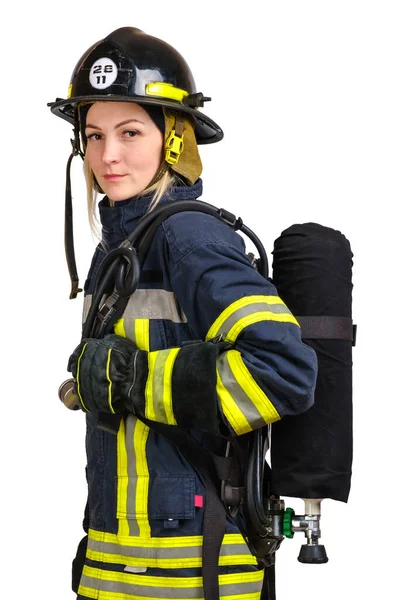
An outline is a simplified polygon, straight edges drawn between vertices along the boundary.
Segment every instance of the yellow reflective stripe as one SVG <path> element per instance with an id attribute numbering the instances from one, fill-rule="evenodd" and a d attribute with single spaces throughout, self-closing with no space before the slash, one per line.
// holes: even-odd
<path id="1" fill-rule="evenodd" d="M 149 432 L 149 428 L 138 419 L 134 431 L 134 449 L 136 457 L 136 464 L 138 480 L 136 486 L 136 511 L 139 530 L 139 535 L 145 537 L 150 537 L 151 531 L 148 519 L 148 502 L 149 480 L 149 474 L 146 456 L 146 445 Z"/>
<path id="2" fill-rule="evenodd" d="M 145 388 L 145 414 L 146 418 L 156 421 L 153 392 L 153 381 L 155 370 L 156 361 L 160 351 L 154 351 L 148 353 L 148 370 L 149 368 L 148 376 Z"/>
<path id="3" fill-rule="evenodd" d="M 154 82 L 146 85 L 145 90 L 147 95 L 153 96 L 162 97 L 175 100 L 182 102 L 184 98 L 190 94 L 188 92 L 180 88 L 174 86 L 170 83 L 160 82 Z"/>
<path id="4" fill-rule="evenodd" d="M 77 368 L 77 378 L 76 376 L 77 384 L 77 392 L 83 407 L 86 412 L 90 412 L 86 407 L 84 403 L 81 395 L 80 386 L 80 382 L 79 378 L 80 372 L 80 365 L 81 359 L 83 355 L 87 345 L 87 343 L 85 343 L 83 347 L 82 351 L 78 359 Z"/>
<path id="5" fill-rule="evenodd" d="M 126 518 L 127 509 L 128 487 L 128 469 L 127 452 L 125 442 L 125 422 L 123 418 L 121 421 L 117 437 L 117 508 L 118 530 L 118 535 L 123 536 L 129 536 L 129 524 Z M 99 533 L 99 540 L 103 541 L 106 534 L 102 533 Z"/>
<path id="6" fill-rule="evenodd" d="M 237 435 L 241 435 L 252 431 L 252 428 L 245 416 L 236 403 L 232 396 L 223 384 L 218 369 L 217 370 L 217 392 L 221 405 L 224 414 L 227 418 L 230 424 Z"/>
<path id="7" fill-rule="evenodd" d="M 172 425 L 177 425 L 174 415 L 173 411 L 172 398 L 172 374 L 174 363 L 178 354 L 180 350 L 179 348 L 170 349 L 168 357 L 165 364 L 164 375 L 164 381 L 163 400 L 165 412 L 167 420 L 167 424 Z"/>
<path id="8" fill-rule="evenodd" d="M 124 320 L 125 319 L 121 318 L 115 323 L 114 328 L 114 333 L 120 336 L 125 338 L 127 337 L 124 324 Z"/>
<path id="9" fill-rule="evenodd" d="M 221 332 L 221 329 L 227 320 L 231 318 L 234 313 L 252 305 L 256 305 L 255 313 L 265 313 L 266 320 L 273 320 L 283 322 L 290 322 L 294 324 L 299 325 L 297 321 L 283 301 L 279 296 L 272 296 L 255 295 L 251 296 L 247 296 L 234 302 L 225 309 L 214 322 L 211 326 L 206 336 L 206 340 L 212 339 Z M 260 305 L 265 306 L 266 310 L 259 311 Z M 270 309 L 276 305 L 276 311 Z M 238 317 L 238 323 L 243 319 Z M 234 323 L 228 328 L 231 330 Z M 283 320 L 282 315 L 287 315 Z M 244 315 L 243 318 L 245 318 L 249 315 Z M 241 327 L 237 335 L 243 328 Z"/>
<path id="10" fill-rule="evenodd" d="M 234 350 L 231 350 L 226 353 L 230 367 L 239 385 L 250 399 L 267 423 L 271 423 L 280 419 L 280 416 L 272 403 L 266 395 L 258 385 L 245 365 L 239 352 Z"/>
<path id="11" fill-rule="evenodd" d="M 116 414 L 112 406 L 112 381 L 110 377 L 109 367 L 110 365 L 111 356 L 112 348 L 110 348 L 108 352 L 108 354 L 106 366 L 106 376 L 109 383 L 108 392 L 108 402 L 111 414 Z"/>
<path id="12" fill-rule="evenodd" d="M 135 319 L 134 323 L 135 335 L 135 343 L 138 349 L 148 351 L 150 350 L 149 337 L 149 319 Z"/>

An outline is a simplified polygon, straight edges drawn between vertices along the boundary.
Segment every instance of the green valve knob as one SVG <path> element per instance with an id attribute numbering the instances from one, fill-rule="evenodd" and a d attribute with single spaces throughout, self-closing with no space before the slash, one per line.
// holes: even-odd
<path id="1" fill-rule="evenodd" d="M 285 537 L 289 538 L 293 538 L 294 532 L 293 534 L 292 527 L 292 519 L 295 513 L 295 511 L 291 508 L 286 508 L 283 519 L 283 532 Z"/>

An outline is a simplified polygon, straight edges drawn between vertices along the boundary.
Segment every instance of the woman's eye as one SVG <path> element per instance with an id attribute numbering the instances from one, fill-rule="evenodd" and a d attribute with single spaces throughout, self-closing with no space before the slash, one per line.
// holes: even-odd
<path id="1" fill-rule="evenodd" d="M 135 137 L 138 133 L 137 131 L 131 130 L 127 130 L 123 132 L 124 137 L 131 138 Z"/>
<path id="2" fill-rule="evenodd" d="M 87 140 L 93 140 L 97 141 L 97 140 L 101 139 L 101 135 L 97 133 L 93 133 L 87 136 Z"/>

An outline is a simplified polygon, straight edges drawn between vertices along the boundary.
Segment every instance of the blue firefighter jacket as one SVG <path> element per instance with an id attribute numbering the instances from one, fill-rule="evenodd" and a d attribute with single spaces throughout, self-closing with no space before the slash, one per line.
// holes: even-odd
<path id="1" fill-rule="evenodd" d="M 303 412 L 312 406 L 317 367 L 315 352 L 302 342 L 298 322 L 276 293 L 275 287 L 257 272 L 246 255 L 243 238 L 212 216 L 194 212 L 183 212 L 170 217 L 158 230 L 144 264 L 139 287 L 131 297 L 122 316 L 113 327 L 116 334 L 129 338 L 140 349 L 148 352 L 149 371 L 145 395 L 147 419 L 179 427 L 178 412 L 172 396 L 171 375 L 182 343 L 191 340 L 210 340 L 222 333 L 233 347 L 219 356 L 216 363 L 218 410 L 228 432 L 233 435 L 241 435 L 286 416 Z M 79 599 L 121 600 L 131 598 L 202 598 L 201 560 L 204 489 L 201 478 L 174 446 L 132 414 L 122 418 L 117 436 L 99 427 L 99 414 L 87 414 L 88 546 L 78 594 Z M 228 518 L 220 556 L 220 598 L 255 599 L 260 597 L 263 574 L 235 524 Z M 106 197 L 99 203 L 103 242 L 109 252 L 125 239 L 149 208 L 151 197 L 141 197 L 119 202 L 111 208 Z M 95 253 L 85 285 L 84 320 L 90 306 L 95 277 L 106 252 L 100 243 Z M 203 191 L 200 180 L 191 187 L 175 187 L 159 202 L 199 197 Z M 201 432 L 195 428 L 197 414 L 193 414 L 192 435 L 206 447 L 216 449 L 222 440 L 203 427 Z M 190 407 L 190 392 L 182 376 L 182 389 Z"/>

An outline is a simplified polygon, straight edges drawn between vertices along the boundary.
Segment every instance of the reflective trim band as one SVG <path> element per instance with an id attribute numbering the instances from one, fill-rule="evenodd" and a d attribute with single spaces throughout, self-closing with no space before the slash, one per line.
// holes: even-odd
<path id="1" fill-rule="evenodd" d="M 248 296 L 234 302 L 226 308 L 211 326 L 205 340 L 209 340 L 223 333 L 226 340 L 232 343 L 235 342 L 242 330 L 252 324 L 262 321 L 271 321 L 287 323 L 291 323 L 299 326 L 297 321 L 283 301 L 277 296 Z"/>
<path id="2" fill-rule="evenodd" d="M 217 367 L 217 393 L 220 400 L 222 410 L 236 434 L 240 435 L 252 431 L 252 428 L 243 413 L 237 405 L 232 396 L 222 382 L 220 374 Z M 224 378 L 227 383 L 228 379 L 229 373 L 226 373 Z M 219 367 L 221 371 L 225 370 L 224 366 L 222 363 Z M 237 391 L 240 393 L 241 390 Z"/>
<path id="3" fill-rule="evenodd" d="M 161 376 L 163 372 L 163 358 L 165 355 L 165 351 L 155 351 L 148 354 L 148 366 L 149 370 L 145 390 L 145 417 L 154 421 L 160 420 L 158 421 L 165 423 L 166 419 L 165 412 L 163 415 L 163 406 L 158 403 L 157 408 L 157 416 L 153 398 L 154 394 L 157 394 L 157 371 L 161 369 Z M 156 365 L 158 361 L 158 365 Z"/>
<path id="4" fill-rule="evenodd" d="M 148 319 L 129 319 L 121 318 L 114 324 L 114 333 L 122 337 L 130 339 L 136 346 L 139 349 L 149 351 L 150 346 L 149 333 L 150 324 Z"/>
<path id="5" fill-rule="evenodd" d="M 180 348 L 174 348 L 165 350 L 156 351 L 148 353 L 148 360 L 149 372 L 145 390 L 145 399 L 146 405 L 145 414 L 146 418 L 162 423 L 173 425 L 177 424 L 173 413 L 172 400 L 172 386 L 171 382 L 173 366 Z"/>
<path id="6" fill-rule="evenodd" d="M 100 600 L 134 600 L 132 599 L 141 600 L 149 597 L 128 595 L 119 593 L 107 592 L 95 589 L 87 588 L 80 585 L 79 592 L 83 597 Z M 235 595 L 221 596 L 224 600 L 260 600 L 261 596 L 261 589 L 259 592 L 248 594 L 242 594 L 239 596 Z M 202 594 L 200 599 L 197 595 L 198 600 L 203 600 L 205 594 Z M 164 600 L 170 600 L 169 598 Z M 262 588 L 262 583 L 260 585 Z"/>
<path id="7" fill-rule="evenodd" d="M 126 600 L 130 598 L 177 599 L 185 600 L 195 598 L 200 599 L 204 598 L 203 586 L 201 577 L 161 577 L 131 574 L 98 569 L 85 565 L 83 571 L 78 594 L 101 600 Z M 264 574 L 263 569 L 252 572 L 219 575 L 220 597 L 226 600 L 241 598 L 247 600 L 259 598 Z"/>
<path id="8" fill-rule="evenodd" d="M 217 390 L 220 400 L 222 409 L 226 417 L 236 434 L 240 435 L 280 419 L 280 415 L 272 403 L 255 381 L 243 361 L 239 352 L 235 350 L 231 350 L 221 355 L 217 361 Z"/>
<path id="9" fill-rule="evenodd" d="M 100 562 L 112 564 L 121 564 L 127 566 L 157 568 L 198 568 L 202 566 L 202 550 L 201 546 L 197 548 L 179 551 L 172 549 L 167 549 L 153 550 L 152 553 L 158 556 L 149 558 L 148 553 L 145 549 L 136 550 L 128 549 L 118 546 L 110 547 L 110 552 L 103 550 L 99 551 L 88 548 L 86 555 L 88 559 Z M 219 566 L 241 565 L 248 564 L 254 565 L 257 562 L 245 554 L 228 554 L 225 548 L 225 554 L 221 554 L 219 558 Z M 188 557 L 180 556 L 183 554 L 188 554 Z M 193 553 L 194 557 L 189 555 Z M 165 553 L 165 557 L 161 555 Z M 178 554 L 175 558 L 174 554 Z"/>
<path id="10" fill-rule="evenodd" d="M 86 412 L 89 412 L 83 401 L 80 390 L 80 378 L 79 380 L 80 372 L 80 365 L 81 359 L 83 355 L 87 345 L 87 343 L 85 343 L 83 347 L 82 351 L 78 359 L 77 368 L 77 374 L 76 378 L 77 384 L 77 392 L 81 403 L 83 407 Z"/>
<path id="11" fill-rule="evenodd" d="M 203 538 L 201 535 L 195 536 L 182 536 L 166 537 L 136 538 L 128 535 L 126 536 L 104 532 L 92 529 L 89 529 L 89 539 L 95 541 L 126 546 L 126 547 L 145 548 L 166 548 L 181 547 L 183 548 L 197 546 L 201 547 Z M 242 545 L 246 552 L 251 556 L 250 552 L 244 539 L 241 534 L 225 534 L 223 539 L 222 546 L 227 545 Z M 254 558 L 254 564 L 257 564 Z"/>
<path id="12" fill-rule="evenodd" d="M 108 402 L 111 414 L 116 414 L 112 406 L 112 381 L 110 377 L 109 368 L 111 356 L 112 348 L 110 348 L 108 352 L 108 355 L 106 367 L 106 376 L 109 383 L 108 394 Z"/>
<path id="13" fill-rule="evenodd" d="M 133 566 L 161 568 L 193 568 L 201 567 L 202 561 L 202 548 L 203 540 L 202 536 L 167 537 L 159 538 L 143 538 L 126 535 L 111 534 L 90 529 L 87 553 L 87 558 L 100 562 Z M 238 565 L 257 565 L 257 560 L 250 552 L 241 534 L 225 534 L 221 548 L 219 562 L 219 566 Z"/>
<path id="14" fill-rule="evenodd" d="M 145 89 L 146 95 L 153 96 L 162 97 L 182 102 L 185 97 L 189 96 L 188 92 L 180 88 L 175 87 L 172 83 L 158 82 L 154 82 L 146 85 Z"/>
<path id="15" fill-rule="evenodd" d="M 149 477 L 146 455 L 146 446 L 149 428 L 140 421 L 133 415 L 129 415 L 124 419 L 122 419 L 118 433 L 117 440 L 117 509 L 116 516 L 118 520 L 118 535 L 127 536 L 150 536 L 150 527 L 148 519 L 148 499 Z"/>
<path id="16" fill-rule="evenodd" d="M 158 289 L 137 289 L 130 298 L 123 314 L 124 319 L 162 319 L 169 320 L 176 323 L 187 323 L 187 318 L 181 310 L 174 293 L 169 291 Z"/>

